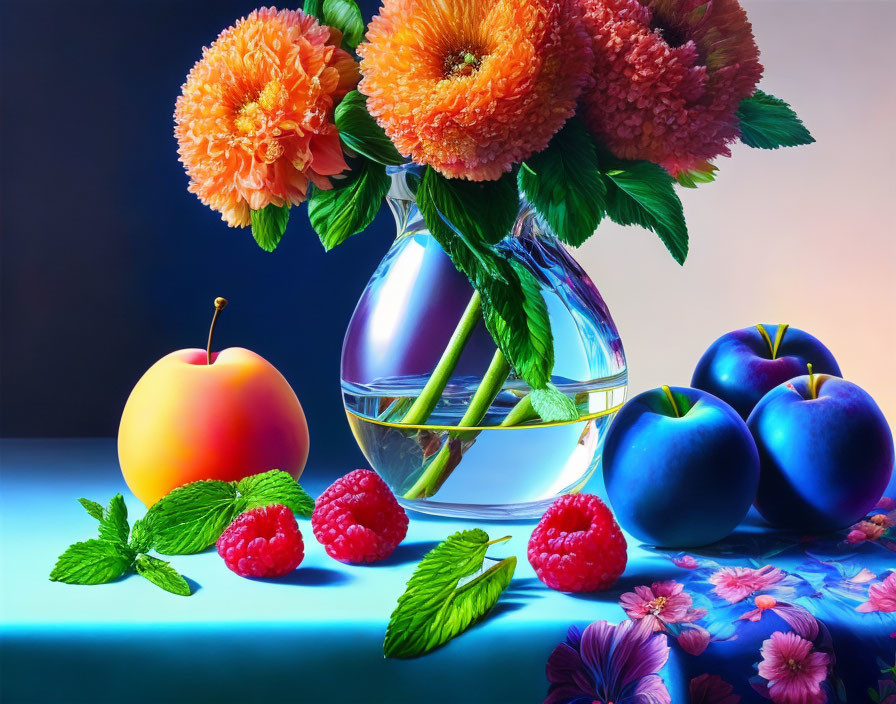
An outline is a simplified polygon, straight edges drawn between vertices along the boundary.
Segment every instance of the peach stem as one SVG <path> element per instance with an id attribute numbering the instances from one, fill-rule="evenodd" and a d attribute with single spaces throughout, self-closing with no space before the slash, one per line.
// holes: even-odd
<path id="1" fill-rule="evenodd" d="M 207 351 L 207 365 L 212 365 L 211 353 L 214 333 L 216 324 L 220 311 L 224 309 L 228 303 L 226 299 L 219 297 L 214 300 L 215 311 L 211 322 L 208 339 L 206 353 Z"/>
<path id="2" fill-rule="evenodd" d="M 681 416 L 673 395 L 669 386 L 663 384 L 662 389 L 671 405 L 676 418 L 680 418 Z"/>

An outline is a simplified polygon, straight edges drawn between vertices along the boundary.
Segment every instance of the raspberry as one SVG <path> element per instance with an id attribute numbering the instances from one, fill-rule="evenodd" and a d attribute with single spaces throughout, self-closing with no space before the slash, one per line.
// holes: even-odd
<path id="1" fill-rule="evenodd" d="M 357 469 L 337 480 L 318 498 L 311 521 L 315 537 L 323 545 L 330 556 L 339 561 L 349 563 L 371 563 L 388 557 L 406 536 L 408 525 L 407 515 L 383 480 L 371 470 Z"/>
<path id="2" fill-rule="evenodd" d="M 612 513 L 597 496 L 587 494 L 563 495 L 550 506 L 533 532 L 528 543 L 528 558 L 539 579 L 552 589 L 570 592 L 587 592 L 610 588 L 623 572 L 627 563 L 626 541 Z"/>
<path id="3" fill-rule="evenodd" d="M 279 577 L 295 570 L 304 557 L 304 547 L 302 537 L 292 511 L 286 506 L 276 504 L 251 510 L 239 515 L 222 534 L 216 543 L 218 552 L 230 570 L 243 577 Z"/>

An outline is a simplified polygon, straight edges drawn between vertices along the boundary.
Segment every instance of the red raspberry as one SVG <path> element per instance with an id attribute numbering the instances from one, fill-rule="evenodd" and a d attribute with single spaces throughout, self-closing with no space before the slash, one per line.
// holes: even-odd
<path id="1" fill-rule="evenodd" d="M 216 543 L 218 552 L 230 570 L 243 577 L 279 577 L 295 570 L 304 557 L 304 547 L 302 537 L 292 511 L 286 506 L 276 504 L 251 510 L 239 515 L 222 534 Z"/>
<path id="2" fill-rule="evenodd" d="M 311 522 L 315 537 L 323 545 L 330 556 L 339 561 L 349 563 L 371 563 L 388 557 L 406 536 L 408 525 L 407 515 L 383 480 L 371 470 L 357 469 L 337 480 L 317 499 Z"/>
<path id="3" fill-rule="evenodd" d="M 561 496 L 550 506 L 533 532 L 528 545 L 528 558 L 539 579 L 552 589 L 570 592 L 587 592 L 610 588 L 623 572 L 627 563 L 626 541 L 612 513 L 597 496 L 586 494 Z"/>

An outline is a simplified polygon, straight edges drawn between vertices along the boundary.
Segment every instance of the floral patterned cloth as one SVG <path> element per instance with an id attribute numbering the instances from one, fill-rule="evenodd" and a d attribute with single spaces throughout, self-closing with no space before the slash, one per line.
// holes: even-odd
<path id="1" fill-rule="evenodd" d="M 617 598 L 623 613 L 619 627 L 600 620 L 581 631 L 574 624 L 565 641 L 556 648 L 547 667 L 549 703 L 652 704 L 671 701 L 662 680 L 673 666 L 684 676 L 692 704 L 735 704 L 739 702 L 772 702 L 776 704 L 854 704 L 865 702 L 896 704 L 896 501 L 885 497 L 865 519 L 836 535 L 819 537 L 771 532 L 754 516 L 724 541 L 702 549 L 673 554 L 655 551 L 669 560 L 669 569 L 652 582 L 625 589 Z"/>

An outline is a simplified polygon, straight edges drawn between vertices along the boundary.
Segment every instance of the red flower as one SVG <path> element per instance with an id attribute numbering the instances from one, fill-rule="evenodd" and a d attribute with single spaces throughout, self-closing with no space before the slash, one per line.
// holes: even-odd
<path id="1" fill-rule="evenodd" d="M 736 0 L 581 0 L 587 26 L 594 39 L 595 63 L 595 87 L 584 96 L 585 118 L 591 129 L 619 158 L 644 159 L 658 163 L 674 175 L 680 171 L 706 168 L 708 161 L 721 155 L 730 156 L 728 144 L 740 137 L 736 113 L 741 100 L 752 95 L 762 73 L 758 51 L 747 16 Z"/>

